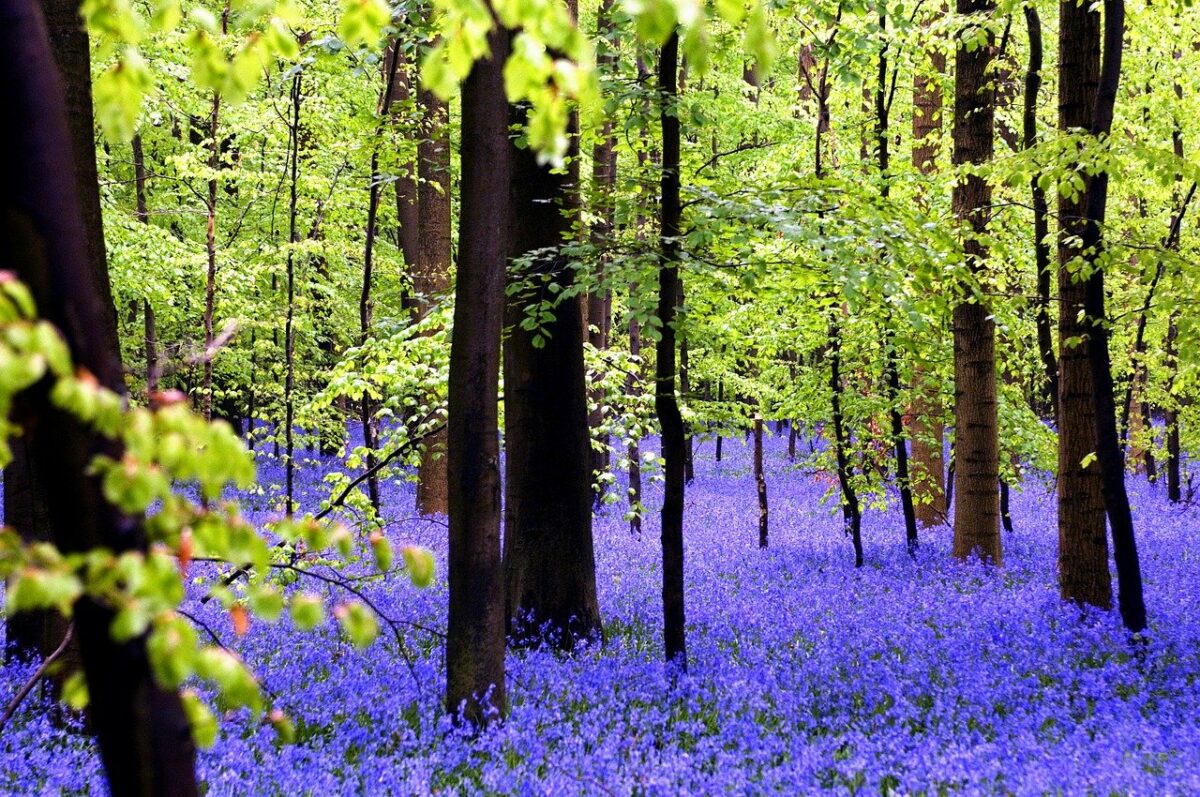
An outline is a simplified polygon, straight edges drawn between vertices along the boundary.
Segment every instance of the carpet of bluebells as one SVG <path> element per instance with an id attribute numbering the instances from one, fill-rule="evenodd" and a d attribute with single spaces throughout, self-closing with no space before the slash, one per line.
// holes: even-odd
<path id="1" fill-rule="evenodd" d="M 445 582 L 420 592 L 403 577 L 358 582 L 388 616 L 431 629 L 404 625 L 403 650 L 387 626 L 372 649 L 356 653 L 334 630 L 301 635 L 287 622 L 255 625 L 239 640 L 218 607 L 187 607 L 253 664 L 271 695 L 297 721 L 297 743 L 279 747 L 272 729 L 239 714 L 227 715 L 218 743 L 200 756 L 199 773 L 210 795 L 469 794 L 555 795 L 794 794 L 1199 794 L 1200 782 L 1200 508 L 1169 506 L 1164 488 L 1130 477 L 1152 627 L 1147 646 L 1132 649 L 1115 613 L 1082 612 L 1059 601 L 1056 588 L 1054 498 L 1049 484 L 1032 477 L 1013 496 L 1014 532 L 1004 538 L 1006 566 L 1001 570 L 951 562 L 948 527 L 927 530 L 915 561 L 904 552 L 902 523 L 895 513 L 869 512 L 864 526 L 867 566 L 857 571 L 829 495 L 829 477 L 787 465 L 783 443 L 768 442 L 771 537 L 768 550 L 757 549 L 757 509 L 749 452 L 739 441 L 726 441 L 724 462 L 714 463 L 711 441 L 697 446 L 697 476 L 686 497 L 687 603 L 691 673 L 678 679 L 661 663 L 660 560 L 656 517 L 634 536 L 616 506 L 596 520 L 598 582 L 608 641 L 565 660 L 545 649 L 509 655 L 509 720 L 475 739 L 453 731 L 440 712 Z M 0 736 L 0 794 L 104 794 L 103 779 L 94 747 L 83 735 L 54 729 L 32 701 Z M 397 480 L 384 491 L 392 540 L 431 546 L 444 564 L 445 520 L 412 517 L 413 487 Z M 321 478 L 331 464 L 314 458 L 305 463 L 303 489 L 310 506 L 329 493 Z M 31 668 L 10 667 L 0 675 L 0 700 L 8 702 Z M 267 483 L 281 478 L 277 463 L 264 456 L 259 471 Z M 269 501 L 260 495 L 247 500 L 265 517 Z"/>

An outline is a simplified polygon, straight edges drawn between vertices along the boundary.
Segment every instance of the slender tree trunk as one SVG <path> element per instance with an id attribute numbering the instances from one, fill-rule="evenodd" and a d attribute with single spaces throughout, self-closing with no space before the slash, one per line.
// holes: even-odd
<path id="1" fill-rule="evenodd" d="M 596 220 L 591 231 L 592 244 L 596 247 L 596 288 L 588 293 L 586 318 L 589 343 L 599 351 L 609 347 L 612 309 L 612 295 L 604 280 L 609 257 L 603 252 L 611 245 L 615 227 L 615 196 L 617 173 L 616 137 L 612 118 L 606 117 L 597 135 L 592 152 L 592 178 Z M 597 71 L 602 75 L 616 75 L 619 57 L 612 18 L 614 0 L 601 0 L 597 19 L 598 35 Z M 604 423 L 603 390 L 597 385 L 592 388 L 591 401 L 594 406 L 589 416 L 589 425 L 594 430 Z M 591 469 L 597 476 L 607 471 L 610 465 L 610 453 L 607 444 L 591 453 Z M 605 489 L 600 480 L 593 498 L 597 507 L 602 505 Z"/>
<path id="2" fill-rule="evenodd" d="M 577 641 L 601 637 L 602 629 L 597 597 L 591 519 L 592 479 L 583 342 L 583 304 L 572 297 L 553 306 L 553 320 L 540 329 L 544 339 L 540 347 L 533 342 L 539 331 L 522 328 L 529 295 L 521 291 L 510 298 L 507 310 L 508 334 L 504 345 L 505 467 L 505 522 L 504 555 L 507 623 L 512 640 L 533 646 L 546 641 L 565 651 L 573 649 Z M 559 250 L 572 243 L 579 214 L 578 120 L 571 117 L 566 169 L 537 164 L 536 152 L 513 144 L 508 238 L 512 258 L 532 258 L 528 273 L 540 289 L 549 283 L 559 288 L 552 295 L 568 294 L 574 280 L 569 257 Z M 525 108 L 512 109 L 514 127 L 526 124 Z"/>
<path id="3" fill-rule="evenodd" d="M 399 47 L 389 47 L 390 58 L 383 75 L 383 86 L 379 108 L 380 118 L 376 125 L 370 161 L 370 173 L 368 191 L 368 205 L 363 258 L 362 283 L 359 301 L 359 343 L 364 346 L 369 340 L 373 320 L 374 244 L 377 233 L 378 208 L 381 197 L 381 176 L 379 172 L 379 149 L 385 122 L 389 115 L 397 85 L 397 75 L 400 57 Z M 364 466 L 369 474 L 367 479 L 368 495 L 373 511 L 378 519 L 381 507 L 378 473 L 374 473 L 376 444 L 373 401 L 365 388 L 359 400 L 358 410 L 366 453 Z"/>
<path id="4" fill-rule="evenodd" d="M 413 282 L 419 314 L 424 317 L 449 290 L 452 249 L 451 226 L 451 154 L 449 136 L 448 105 L 431 92 L 422 89 L 417 96 L 423 115 L 423 132 L 418 148 L 419 198 L 419 242 L 417 268 L 413 275 Z M 446 431 L 444 427 L 425 437 L 418 471 L 417 508 L 422 515 L 445 514 L 447 509 Z"/>
<path id="5" fill-rule="evenodd" d="M 108 279 L 102 261 L 93 260 L 88 246 L 89 224 L 73 174 L 74 157 L 62 84 L 58 81 L 43 16 L 36 0 L 0 1 L 0 107 L 5 107 L 9 123 L 0 127 L 0 148 L 6 155 L 0 179 L 0 256 L 30 288 L 41 314 L 61 330 L 77 365 L 90 370 L 104 387 L 123 393 L 124 383 L 111 306 L 94 287 Z M 196 796 L 192 734 L 177 693 L 158 687 L 147 659 L 145 635 L 117 644 L 109 634 L 115 612 L 85 597 L 75 604 L 75 627 L 90 695 L 90 717 L 112 794 Z M 53 405 L 45 380 L 22 396 L 16 416 L 23 428 L 37 484 L 54 484 L 54 500 L 47 505 L 52 539 L 63 553 L 79 553 L 102 547 L 116 552 L 146 550 L 147 541 L 140 520 L 123 516 L 104 499 L 99 479 L 87 475 L 90 461 L 98 452 L 119 460 L 123 453 L 117 441 L 99 438 L 75 418 Z"/>
<path id="6" fill-rule="evenodd" d="M 446 649 L 448 710 L 478 724 L 489 720 L 485 705 L 505 714 L 505 606 L 500 534 L 501 513 L 498 427 L 498 389 L 507 245 L 499 231 L 507 230 L 512 150 L 508 136 L 509 108 L 504 92 L 503 69 L 509 49 L 509 32 L 497 27 L 488 36 L 490 56 L 476 62 L 462 87 L 461 195 L 457 276 L 449 380 L 448 439 L 449 557 L 449 606 Z"/>
<path id="7" fill-rule="evenodd" d="M 656 388 L 655 405 L 661 430 L 665 482 L 661 521 L 661 537 L 663 552 L 663 596 L 665 657 L 686 672 L 687 660 L 685 629 L 683 524 L 685 484 L 686 434 L 676 394 L 676 305 L 678 301 L 681 221 L 680 180 L 680 122 L 676 112 L 679 33 L 674 31 L 660 50 L 658 79 L 662 141 L 661 210 L 658 315 L 661 325 L 661 334 L 656 347 Z"/>
<path id="8" fill-rule="evenodd" d="M 221 150 L 219 132 L 221 97 L 219 92 L 214 92 L 211 103 L 208 128 L 209 150 L 208 166 L 210 174 L 207 184 L 206 209 L 206 255 L 207 265 L 205 287 L 205 302 L 203 316 L 204 348 L 202 364 L 201 410 L 205 420 L 211 420 L 213 411 L 213 369 L 215 333 L 215 304 L 217 285 L 218 261 L 216 234 L 218 203 L 218 174 L 221 163 Z M 221 33 L 226 35 L 230 9 L 229 0 L 226 0 L 221 18 Z"/>
<path id="9" fill-rule="evenodd" d="M 759 514 L 758 519 L 759 536 L 758 541 L 760 549 L 768 547 L 769 520 L 767 488 L 764 470 L 763 457 L 763 421 L 761 413 L 756 413 L 754 424 L 754 468 L 757 492 Z"/>
<path id="10" fill-rule="evenodd" d="M 1109 335 L 1104 292 L 1103 227 L 1106 216 L 1108 173 L 1100 172 L 1090 180 L 1086 194 L 1086 221 L 1083 234 L 1083 249 L 1092 269 L 1085 286 L 1084 309 L 1091 324 L 1087 354 L 1091 378 L 1096 458 L 1102 480 L 1104 504 L 1112 537 L 1118 584 L 1118 606 L 1125 626 L 1131 633 L 1139 633 L 1147 627 L 1140 566 L 1130 506 L 1125 487 L 1125 463 L 1116 426 L 1115 396 L 1109 351 Z M 1104 0 L 1104 54 L 1089 132 L 1098 138 L 1110 135 L 1120 77 L 1123 47 L 1125 6 L 1123 0 Z"/>
<path id="11" fill-rule="evenodd" d="M 922 526 L 931 526 L 945 521 L 947 504 L 943 459 L 944 432 L 943 409 L 936 380 L 931 379 L 926 366 L 919 358 L 913 365 L 913 402 L 910 422 L 913 469 L 912 478 L 915 514 Z M 937 159 L 943 124 L 943 92 L 939 81 L 946 68 L 946 57 L 938 46 L 929 45 L 913 81 L 912 162 L 923 178 L 931 179 L 938 171 Z M 946 10 L 943 4 L 935 16 L 942 17 Z"/>
<path id="12" fill-rule="evenodd" d="M 1038 350 L 1043 369 L 1044 387 L 1037 403 L 1039 412 L 1058 418 L 1058 366 L 1052 343 L 1051 294 L 1052 265 L 1049 241 L 1048 202 L 1040 183 L 1041 174 L 1034 174 L 1030 180 L 1036 276 L 1035 312 Z M 1043 39 L 1040 18 L 1034 4 L 1024 9 L 1029 41 L 1029 60 L 1025 80 L 1023 115 L 1023 150 L 1032 149 L 1037 143 L 1037 104 L 1042 82 L 1043 54 Z"/>
<path id="13" fill-rule="evenodd" d="M 1166 463 L 1168 500 L 1173 503 L 1178 503 L 1182 500 L 1180 464 L 1181 455 L 1180 442 L 1180 426 L 1177 399 L 1173 399 L 1168 403 L 1165 413 L 1166 441 L 1167 454 Z M 1172 392 L 1178 370 L 1178 310 L 1173 310 L 1169 315 L 1165 349 L 1168 372 L 1167 390 L 1169 396 Z"/>
<path id="14" fill-rule="evenodd" d="M 1002 565 L 998 492 L 999 477 L 995 337 L 994 322 L 982 296 L 966 297 L 954 308 L 955 414 L 955 445 L 958 461 L 954 527 L 953 554 L 961 559 L 977 556 L 996 565 Z M 992 159 L 993 149 L 994 104 L 989 67 L 992 60 L 992 35 L 984 45 L 969 48 L 958 43 L 955 67 L 954 164 L 984 164 Z M 977 174 L 971 174 L 953 187 L 954 215 L 965 224 L 967 239 L 963 245 L 968 266 L 976 278 L 986 277 L 988 251 L 981 239 L 986 230 L 992 193 L 989 183 Z M 993 0 L 957 0 L 957 12 L 981 26 L 996 8 Z M 978 32 L 968 27 L 963 36 L 975 36 Z"/>
<path id="15" fill-rule="evenodd" d="M 892 444 L 896 463 L 896 481 L 901 497 L 902 512 L 905 522 L 906 544 L 909 554 L 914 554 L 918 545 L 917 524 L 909 470 L 907 442 L 904 432 L 903 415 L 899 403 L 901 384 L 899 369 L 899 354 L 896 348 L 894 331 L 889 317 L 884 335 L 885 370 L 891 429 Z M 877 80 L 875 96 L 876 136 L 876 156 L 880 173 L 881 199 L 886 203 L 890 194 L 890 173 L 889 124 L 890 104 L 888 89 L 889 64 L 887 38 L 878 57 Z M 879 11 L 879 26 L 886 36 L 887 20 L 885 12 Z"/>
<path id="16" fill-rule="evenodd" d="M 144 298 L 143 303 L 144 331 L 143 340 L 146 374 L 147 398 L 148 404 L 159 389 L 159 371 L 158 352 L 154 311 L 149 298 Z M 134 135 L 131 145 L 134 160 L 136 216 L 138 221 L 146 225 L 150 224 L 146 190 L 146 173 L 143 146 L 140 135 Z M 251 389 L 251 402 L 253 402 L 253 383 Z M 253 423 L 253 412 L 248 422 Z"/>
<path id="17" fill-rule="evenodd" d="M 715 461 L 719 463 L 722 459 L 722 447 L 723 439 L 718 430 L 715 443 Z M 718 389 L 717 400 L 719 404 L 723 404 L 724 400 L 724 389 L 723 380 L 718 380 Z"/>
<path id="18" fill-rule="evenodd" d="M 855 556 L 855 567 L 863 567 L 864 557 L 861 534 L 861 508 L 852 481 L 853 474 L 849 454 L 849 439 L 846 431 L 841 400 L 843 391 L 841 372 L 841 329 L 838 320 L 840 309 L 835 307 L 831 312 L 827 347 L 830 370 L 829 383 L 831 393 L 832 417 L 837 474 L 841 495 L 841 506 L 845 531 L 850 536 Z"/>
<path id="19" fill-rule="evenodd" d="M 640 534 L 642 519 L 642 485 L 640 461 L 640 447 L 638 439 L 634 437 L 630 441 L 627 448 L 628 468 L 628 499 L 630 510 L 630 532 Z M 635 318 L 631 317 L 629 321 L 629 341 L 630 353 L 636 362 L 641 353 L 640 336 L 640 327 Z M 633 373 L 626 376 L 626 394 L 631 397 L 638 388 L 638 382 Z"/>
<path id="20" fill-rule="evenodd" d="M 299 239 L 297 227 L 299 171 L 298 167 L 302 79 L 303 72 L 298 70 L 293 77 L 291 91 L 291 103 L 292 117 L 289 129 L 290 190 L 289 195 L 289 244 L 286 262 L 286 283 L 287 301 L 285 315 L 285 333 L 284 337 L 285 359 L 284 402 L 285 408 L 285 491 L 287 503 L 286 511 L 289 515 L 295 510 L 294 411 L 295 367 L 295 249 Z"/>
<path id="21" fill-rule="evenodd" d="M 1058 561 L 1060 593 L 1064 599 L 1106 608 L 1111 605 L 1111 583 L 1100 470 L 1096 466 L 1083 467 L 1084 460 L 1096 450 L 1093 389 L 1088 360 L 1090 340 L 1082 342 L 1092 329 L 1083 319 L 1085 285 L 1075 280 L 1070 266 L 1080 255 L 1080 249 L 1072 244 L 1084 231 L 1085 198 L 1060 197 L 1058 207 L 1060 221 L 1058 283 L 1060 302 L 1059 333 L 1058 524 L 1059 534 Z M 1085 131 L 1092 120 L 1100 69 L 1100 13 L 1088 6 L 1065 0 L 1059 5 L 1059 130 Z"/>

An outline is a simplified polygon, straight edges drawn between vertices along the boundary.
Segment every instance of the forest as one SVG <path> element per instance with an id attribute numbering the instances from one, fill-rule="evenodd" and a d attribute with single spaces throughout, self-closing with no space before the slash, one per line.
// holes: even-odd
<path id="1" fill-rule="evenodd" d="M 1200 9 L 1179 0 L 267 0 L 0 0 L 0 462 L 3 472 L 0 794 L 189 797 L 203 795 L 1200 794 L 1200 508 L 1192 453 L 1200 449 L 1200 330 L 1194 322 L 1200 135 Z"/>

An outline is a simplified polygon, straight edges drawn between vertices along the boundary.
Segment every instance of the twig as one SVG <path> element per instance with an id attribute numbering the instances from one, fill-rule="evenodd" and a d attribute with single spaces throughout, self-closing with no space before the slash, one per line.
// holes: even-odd
<path id="1" fill-rule="evenodd" d="M 71 623 L 58 647 L 48 656 L 26 682 L 7 706 L 3 715 L 0 719 L 0 734 L 28 695 L 45 674 L 49 668 L 66 650 L 73 635 L 74 624 Z"/>

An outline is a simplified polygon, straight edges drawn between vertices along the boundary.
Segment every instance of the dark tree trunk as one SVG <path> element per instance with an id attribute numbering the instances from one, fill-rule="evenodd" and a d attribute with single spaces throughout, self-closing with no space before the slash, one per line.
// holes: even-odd
<path id="1" fill-rule="evenodd" d="M 864 557 L 861 534 L 861 508 L 852 481 L 852 466 L 849 456 L 849 441 L 845 426 L 841 400 L 843 391 L 841 373 L 841 330 L 837 318 L 839 308 L 833 308 L 828 335 L 828 354 L 830 370 L 829 383 L 831 393 L 832 421 L 834 429 L 834 443 L 837 474 L 841 495 L 841 505 L 845 532 L 850 536 L 853 547 L 856 567 L 863 567 Z"/>
<path id="2" fill-rule="evenodd" d="M 298 70 L 293 77 L 291 91 L 291 105 L 292 117 L 289 128 L 289 244 L 286 262 L 286 285 L 287 301 L 285 315 L 285 333 L 284 337 L 285 357 L 284 401 L 285 409 L 285 491 L 287 503 L 286 511 L 289 516 L 296 508 L 295 498 L 294 423 L 295 359 L 295 247 L 299 240 L 297 224 L 298 206 L 298 165 L 303 72 Z"/>
<path id="3" fill-rule="evenodd" d="M 902 512 L 905 523 L 906 545 L 910 554 L 914 554 L 918 544 L 917 524 L 909 470 L 907 443 L 904 431 L 903 414 L 899 405 L 901 386 L 899 367 L 899 354 L 896 349 L 895 336 L 889 319 L 884 335 L 885 370 L 893 450 L 896 462 L 896 480 L 901 498 Z M 890 194 L 890 173 L 889 126 L 890 104 L 888 85 L 889 68 L 888 46 L 885 42 L 878 58 L 877 79 L 875 95 L 876 149 L 877 162 L 880 172 L 881 198 L 886 202 Z M 879 18 L 880 30 L 887 32 L 887 16 L 881 12 Z"/>
<path id="4" fill-rule="evenodd" d="M 999 485 L 999 494 L 1001 521 L 1002 527 L 1004 532 L 1011 534 L 1014 530 L 1010 509 L 1010 486 L 1007 480 L 1001 479 Z"/>
<path id="5" fill-rule="evenodd" d="M 485 700 L 503 716 L 505 709 L 505 606 L 500 534 L 500 488 L 498 424 L 498 388 L 507 245 L 499 231 L 507 230 L 511 160 L 508 130 L 509 108 L 504 92 L 503 69 L 509 47 L 509 32 L 498 28 L 488 35 L 491 56 L 476 62 L 462 87 L 461 200 L 459 223 L 459 249 L 449 381 L 448 438 L 449 555 L 449 606 L 447 636 L 447 709 L 474 723 L 486 723 Z"/>
<path id="6" fill-rule="evenodd" d="M 1030 179 L 1031 202 L 1033 211 L 1036 288 L 1035 312 L 1038 349 L 1043 368 L 1044 384 L 1036 409 L 1043 414 L 1048 413 L 1054 418 L 1058 418 L 1058 366 L 1053 348 L 1050 306 L 1051 300 L 1051 257 L 1049 241 L 1048 206 L 1046 195 L 1040 184 L 1040 174 L 1035 174 Z M 1043 39 L 1040 19 L 1035 6 L 1029 5 L 1024 10 L 1029 40 L 1029 60 L 1025 80 L 1023 115 L 1023 149 L 1031 149 L 1037 144 L 1037 104 L 1042 82 L 1043 54 Z"/>
<path id="7" fill-rule="evenodd" d="M 423 132 L 418 146 L 419 202 L 419 242 L 417 267 L 413 274 L 413 283 L 419 316 L 424 316 L 449 291 L 452 250 L 451 223 L 451 154 L 449 136 L 448 105 L 429 91 L 421 90 L 417 97 L 423 116 Z M 426 437 L 418 471 L 417 508 L 421 514 L 445 514 L 447 510 L 446 431 L 442 428 Z"/>
<path id="8" fill-rule="evenodd" d="M 628 501 L 630 509 L 630 531 L 637 534 L 641 533 L 642 513 L 641 505 L 642 495 L 642 485 L 640 461 L 640 447 L 638 439 L 634 437 L 629 443 L 627 448 L 628 468 Z M 629 340 L 630 352 L 635 360 L 641 355 L 640 330 L 637 320 L 631 317 L 629 321 Z M 631 372 L 626 378 L 626 394 L 630 396 L 638 389 L 638 381 Z"/>
<path id="9" fill-rule="evenodd" d="M 0 4 L 0 106 L 6 109 L 9 123 L 0 127 L 0 148 L 7 156 L 0 164 L 0 257 L 29 285 L 42 315 L 61 329 L 77 365 L 89 369 L 105 387 L 123 393 L 124 387 L 109 293 L 95 287 L 108 276 L 89 255 L 88 224 L 74 179 L 73 152 L 62 85 L 57 81 L 43 16 L 35 0 L 6 0 Z M 153 679 L 143 636 L 124 643 L 113 642 L 109 630 L 115 613 L 85 597 L 76 604 L 76 631 L 91 699 L 90 714 L 111 791 L 120 795 L 195 795 L 194 752 L 190 729 L 177 692 L 162 690 Z M 63 552 L 82 552 L 101 547 L 117 552 L 146 549 L 146 538 L 139 519 L 122 516 L 105 501 L 98 479 L 86 475 L 91 459 L 100 452 L 119 460 L 123 452 L 116 441 L 101 439 L 51 402 L 46 381 L 24 395 L 18 413 L 38 483 L 55 485 L 54 501 L 48 503 L 51 537 Z"/>
<path id="10" fill-rule="evenodd" d="M 1093 386 L 1088 361 L 1089 340 L 1075 345 L 1068 342 L 1084 340 L 1092 329 L 1083 319 L 1085 286 L 1074 278 L 1069 266 L 1081 253 L 1071 242 L 1084 233 L 1085 198 L 1059 198 L 1058 210 L 1060 221 L 1058 284 L 1060 303 L 1059 330 L 1058 519 L 1059 540 L 1058 559 L 1060 593 L 1064 599 L 1106 608 L 1111 605 L 1111 583 L 1100 471 L 1097 467 L 1083 467 L 1083 460 L 1096 450 Z M 1059 7 L 1059 130 L 1086 130 L 1092 119 L 1100 68 L 1100 13 L 1088 6 L 1064 0 Z"/>
<path id="11" fill-rule="evenodd" d="M 504 554 L 507 624 L 512 640 L 533 646 L 546 641 L 563 650 L 572 650 L 578 641 L 600 637 L 602 629 L 597 597 L 591 520 L 592 476 L 583 345 L 582 303 L 572 296 L 553 307 L 553 321 L 536 331 L 521 327 L 530 295 L 522 290 L 508 300 L 504 355 L 505 449 L 505 521 Z M 571 243 L 579 213 L 578 138 L 572 118 L 566 170 L 538 164 L 535 151 L 513 144 L 508 247 L 512 258 L 533 257 L 526 275 L 538 285 L 537 300 L 546 284 L 559 287 L 551 296 L 570 290 L 574 279 L 568 256 L 558 250 Z M 513 108 L 513 125 L 525 125 L 524 109 Z M 544 338 L 540 347 L 533 342 L 540 330 Z"/>
<path id="12" fill-rule="evenodd" d="M 373 319 L 374 245 L 377 233 L 377 219 L 382 187 L 379 166 L 380 139 L 397 90 L 400 56 L 399 47 L 388 47 L 388 58 L 385 64 L 379 109 L 380 117 L 375 129 L 370 162 L 367 215 L 363 255 L 362 281 L 359 302 L 359 343 L 364 346 L 369 341 Z M 374 403 L 365 389 L 359 399 L 358 408 L 366 454 L 364 466 L 369 474 L 367 478 L 368 497 L 377 519 L 381 509 L 379 478 L 374 468 L 376 461 L 376 437 L 374 417 Z"/>
<path id="13" fill-rule="evenodd" d="M 655 406 L 660 426 L 665 479 L 663 504 L 661 512 L 661 539 L 663 551 L 663 599 L 665 658 L 686 672 L 687 662 L 685 627 L 683 522 L 685 485 L 686 434 L 676 394 L 676 307 L 679 296 L 679 276 L 681 217 L 680 182 L 680 122 L 676 112 L 679 33 L 673 32 L 661 49 L 658 68 L 659 101 L 662 136 L 661 210 L 658 316 L 661 323 L 661 334 L 656 347 L 656 387 Z"/>
<path id="14" fill-rule="evenodd" d="M 955 446 L 958 458 L 953 547 L 954 556 L 961 559 L 976 556 L 999 566 L 1002 562 L 999 523 L 999 455 L 994 321 L 981 296 L 964 298 L 953 310 L 953 325 L 955 374 Z M 992 159 L 994 114 L 992 78 L 989 72 L 993 47 L 990 33 L 986 44 L 972 48 L 956 47 L 954 141 L 953 164 L 985 164 Z M 954 215 L 965 225 L 968 236 L 964 248 L 968 266 L 976 276 L 986 274 L 988 250 L 979 238 L 986 232 L 992 191 L 985 178 L 973 173 L 953 187 Z M 993 0 L 957 0 L 957 13 L 980 23 L 996 9 Z M 969 27 L 964 35 L 976 34 Z"/>
<path id="15" fill-rule="evenodd" d="M 1166 443 L 1167 452 L 1166 463 L 1168 500 L 1173 503 L 1178 503 L 1182 500 L 1180 464 L 1181 455 L 1179 414 L 1176 399 L 1169 402 L 1165 411 Z M 1178 329 L 1177 325 L 1178 311 L 1172 311 L 1169 317 L 1165 348 L 1167 361 L 1168 375 L 1167 393 L 1171 393 L 1178 370 L 1178 348 L 1177 341 Z"/>
<path id="16" fill-rule="evenodd" d="M 763 460 L 763 420 L 761 414 L 756 413 L 754 424 L 754 470 L 756 483 L 759 515 L 758 514 L 759 548 L 768 548 L 769 521 L 767 491 Z"/>
<path id="17" fill-rule="evenodd" d="M 1087 187 L 1083 249 L 1092 269 L 1085 286 L 1084 307 L 1090 326 L 1087 354 L 1091 379 L 1096 456 L 1102 482 L 1104 504 L 1112 537 L 1118 584 L 1118 605 L 1125 627 L 1133 633 L 1141 632 L 1147 626 L 1140 567 L 1130 506 L 1125 486 L 1125 462 L 1116 425 L 1115 395 L 1108 344 L 1109 336 L 1104 294 L 1103 227 L 1106 216 L 1108 173 L 1101 172 L 1092 178 Z M 1108 137 L 1111 129 L 1121 71 L 1125 8 L 1123 0 L 1104 0 L 1104 55 L 1089 132 L 1095 137 Z"/>
<path id="18" fill-rule="evenodd" d="M 722 449 L 723 439 L 718 430 L 715 443 L 715 461 L 719 463 L 722 459 Z M 719 404 L 723 404 L 724 399 L 723 380 L 718 380 L 718 389 L 717 400 Z"/>

